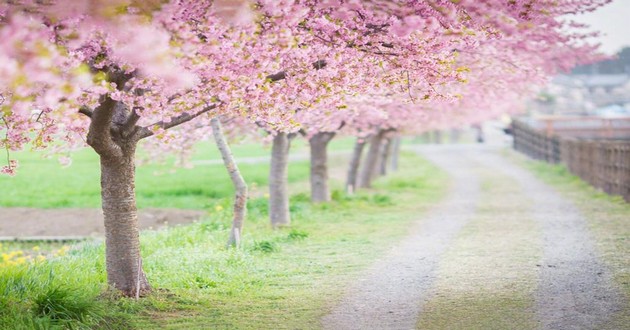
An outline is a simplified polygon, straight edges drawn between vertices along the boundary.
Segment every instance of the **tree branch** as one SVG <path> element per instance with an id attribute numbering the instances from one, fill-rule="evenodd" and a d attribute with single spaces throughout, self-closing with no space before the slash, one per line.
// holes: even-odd
<path id="1" fill-rule="evenodd" d="M 90 118 L 92 118 L 93 114 L 93 110 L 86 106 L 81 106 L 78 112 Z"/>
<path id="2" fill-rule="evenodd" d="M 115 144 L 110 133 L 110 129 L 114 113 L 114 109 L 117 103 L 107 95 L 101 97 L 101 102 L 92 112 L 86 111 L 83 106 L 80 112 L 89 116 L 91 120 L 87 136 L 87 144 L 91 146 L 100 156 L 122 156 L 122 151 L 119 146 Z"/>
<path id="3" fill-rule="evenodd" d="M 266 78 L 272 82 L 274 82 L 285 79 L 286 77 L 286 72 L 284 71 L 280 71 L 280 72 L 273 74 L 268 75 Z"/>
<path id="4" fill-rule="evenodd" d="M 122 134 L 126 136 L 131 135 L 133 132 L 137 123 L 141 117 L 139 115 L 136 110 L 141 108 L 135 107 L 134 107 L 127 118 L 125 122 L 122 126 Z"/>
<path id="5" fill-rule="evenodd" d="M 277 73 L 269 75 L 265 77 L 271 82 L 274 82 L 286 79 L 287 72 L 284 70 Z M 324 60 L 318 60 L 312 63 L 313 68 L 317 70 L 322 69 L 327 66 L 327 62 Z"/>
<path id="6" fill-rule="evenodd" d="M 183 113 L 177 116 L 172 117 L 170 121 L 167 122 L 161 121 L 155 123 L 144 127 L 140 127 L 136 134 L 136 139 L 139 140 L 154 135 L 154 132 L 148 127 L 153 127 L 158 126 L 158 127 L 166 130 L 177 126 L 187 122 L 195 118 L 216 108 L 219 104 L 214 104 L 204 108 L 196 113 L 192 114 L 187 113 Z"/>

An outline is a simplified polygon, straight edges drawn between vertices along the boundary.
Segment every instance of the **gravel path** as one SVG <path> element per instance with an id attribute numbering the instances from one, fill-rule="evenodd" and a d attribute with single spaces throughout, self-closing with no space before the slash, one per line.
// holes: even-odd
<path id="1" fill-rule="evenodd" d="M 350 288 L 342 300 L 322 321 L 324 329 L 414 329 L 423 306 L 430 297 L 432 285 L 435 281 L 436 268 L 442 255 L 458 232 L 475 213 L 480 178 L 477 169 L 498 171 L 521 185 L 524 198 L 531 200 L 530 215 L 539 223 L 543 244 L 542 258 L 538 266 L 537 290 L 535 296 L 535 322 L 541 329 L 599 329 L 622 305 L 622 298 L 612 281 L 611 275 L 597 255 L 594 242 L 587 229 L 586 221 L 572 204 L 527 171 L 518 167 L 499 155 L 496 146 L 460 146 L 427 146 L 417 149 L 421 154 L 441 167 L 452 176 L 454 183 L 449 196 L 411 230 L 409 236 L 392 249 L 385 257 L 375 262 L 354 286 Z M 498 218 L 507 214 L 496 214 Z"/>
<path id="2" fill-rule="evenodd" d="M 539 284 L 536 300 L 538 315 L 543 329 L 601 329 L 601 325 L 614 313 L 622 309 L 622 297 L 612 284 L 612 276 L 597 254 L 594 242 L 588 230 L 586 221 L 572 203 L 562 197 L 552 189 L 538 180 L 529 172 L 506 161 L 492 152 L 483 152 L 476 155 L 475 160 L 504 173 L 517 180 L 523 187 L 532 203 L 533 218 L 541 225 L 543 233 L 543 258 L 540 263 Z"/>
<path id="3" fill-rule="evenodd" d="M 475 212 L 476 200 L 479 188 L 479 183 L 475 174 L 468 169 L 469 164 L 465 158 L 437 152 L 426 154 L 428 158 L 447 171 L 453 177 L 453 185 L 449 197 L 433 210 L 427 218 L 410 230 L 411 234 L 372 267 L 335 309 L 323 319 L 324 329 L 414 329 L 421 305 L 434 280 L 434 274 L 440 258 L 452 239 Z"/>

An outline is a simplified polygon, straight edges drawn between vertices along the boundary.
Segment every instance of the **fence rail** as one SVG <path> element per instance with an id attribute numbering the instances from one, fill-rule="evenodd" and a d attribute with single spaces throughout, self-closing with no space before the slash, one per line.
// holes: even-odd
<path id="1" fill-rule="evenodd" d="M 630 202 L 630 140 L 622 140 L 581 139 L 573 137 L 554 134 L 547 131 L 534 128 L 519 119 L 513 122 L 514 149 L 536 159 L 552 163 L 564 163 L 570 172 L 609 194 L 623 196 L 626 201 Z"/>

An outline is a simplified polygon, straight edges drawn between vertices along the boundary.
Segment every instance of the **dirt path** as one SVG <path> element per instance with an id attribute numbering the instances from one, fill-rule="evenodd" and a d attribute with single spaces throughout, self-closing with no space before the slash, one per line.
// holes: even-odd
<path id="1" fill-rule="evenodd" d="M 0 208 L 0 237 L 4 238 L 17 237 L 62 237 L 73 236 L 86 237 L 90 236 L 99 237 L 104 235 L 103 215 L 101 209 L 81 209 L 77 208 L 67 209 L 47 209 L 19 208 Z M 194 210 L 166 209 L 144 209 L 139 211 L 139 225 L 141 229 L 157 229 L 167 225 L 174 225 L 190 223 L 202 217 L 205 213 L 204 211 Z"/>
<path id="2" fill-rule="evenodd" d="M 517 180 L 527 193 L 527 197 L 532 201 L 533 218 L 542 226 L 543 256 L 540 266 L 540 280 L 536 298 L 537 312 L 544 329 L 596 329 L 621 307 L 621 295 L 613 288 L 611 274 L 597 255 L 594 242 L 588 230 L 586 222 L 575 206 L 525 170 L 507 162 L 492 152 L 485 152 L 476 154 L 476 160 L 486 166 L 501 172 Z"/>
<path id="3" fill-rule="evenodd" d="M 474 213 L 480 184 L 473 172 L 464 169 L 468 166 L 464 158 L 454 159 L 451 154 L 432 153 L 429 159 L 448 171 L 453 179 L 453 186 L 449 197 L 442 203 L 423 221 L 411 230 L 411 234 L 397 246 L 382 260 L 375 264 L 351 291 L 347 297 L 323 321 L 324 329 L 414 329 L 421 303 L 434 281 L 434 274 L 441 256 L 452 239 Z"/>
<path id="4" fill-rule="evenodd" d="M 475 314 L 465 315 L 467 304 L 480 315 L 493 313 L 493 309 L 508 308 L 501 305 L 518 302 L 509 308 L 518 309 L 519 316 L 528 320 L 510 324 L 516 328 L 568 329 L 599 329 L 622 305 L 622 299 L 611 279 L 610 273 L 599 259 L 584 219 L 572 204 L 532 175 L 500 156 L 496 147 L 461 146 L 428 146 L 417 149 L 420 153 L 447 171 L 454 181 L 450 196 L 410 230 L 410 235 L 374 264 L 347 293 L 342 300 L 321 322 L 325 329 L 415 329 L 422 318 L 421 328 L 489 328 L 474 322 Z M 512 254 L 517 265 L 512 273 L 503 265 L 488 266 L 494 258 L 486 252 L 499 250 L 486 249 L 479 256 L 479 247 L 490 246 L 501 240 L 501 230 L 488 236 L 486 227 L 477 228 L 478 232 L 471 231 L 467 224 L 475 217 L 475 225 L 502 224 L 509 235 L 523 228 L 506 226 L 504 219 L 515 219 L 515 211 L 504 205 L 492 205 L 493 198 L 487 191 L 480 194 L 481 172 L 490 177 L 494 172 L 518 186 L 518 205 L 524 206 L 517 214 L 533 224 L 523 236 L 506 239 L 514 250 L 502 251 L 503 256 Z M 531 288 L 531 292 L 524 289 L 519 301 L 510 292 L 516 288 Z M 462 323 L 453 324 L 452 315 L 458 315 Z M 519 251 L 518 246 L 537 247 L 526 251 Z M 501 328 L 496 322 L 489 320 L 490 328 Z M 476 263 L 479 269 L 466 269 L 467 265 Z M 508 318 L 512 315 L 498 313 L 497 318 Z M 525 269 L 530 276 L 524 276 L 519 270 Z M 443 260 L 448 256 L 460 261 Z M 473 283 L 483 288 L 470 288 Z M 483 207 L 486 212 L 479 212 L 478 207 Z M 478 202 L 481 194 L 485 202 Z M 473 259 L 487 261 L 481 264 Z"/>

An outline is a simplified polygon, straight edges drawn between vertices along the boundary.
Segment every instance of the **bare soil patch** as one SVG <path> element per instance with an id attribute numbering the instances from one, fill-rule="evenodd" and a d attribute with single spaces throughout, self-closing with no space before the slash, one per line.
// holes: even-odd
<path id="1" fill-rule="evenodd" d="M 58 236 L 83 236 L 98 237 L 104 235 L 103 217 L 100 209 L 82 209 L 78 208 L 60 209 L 40 209 L 20 207 L 16 208 L 0 208 L 0 237 Z M 139 211 L 139 223 L 140 229 L 157 229 L 161 227 L 191 223 L 201 218 L 206 212 L 198 210 L 166 209 L 144 209 Z"/>

